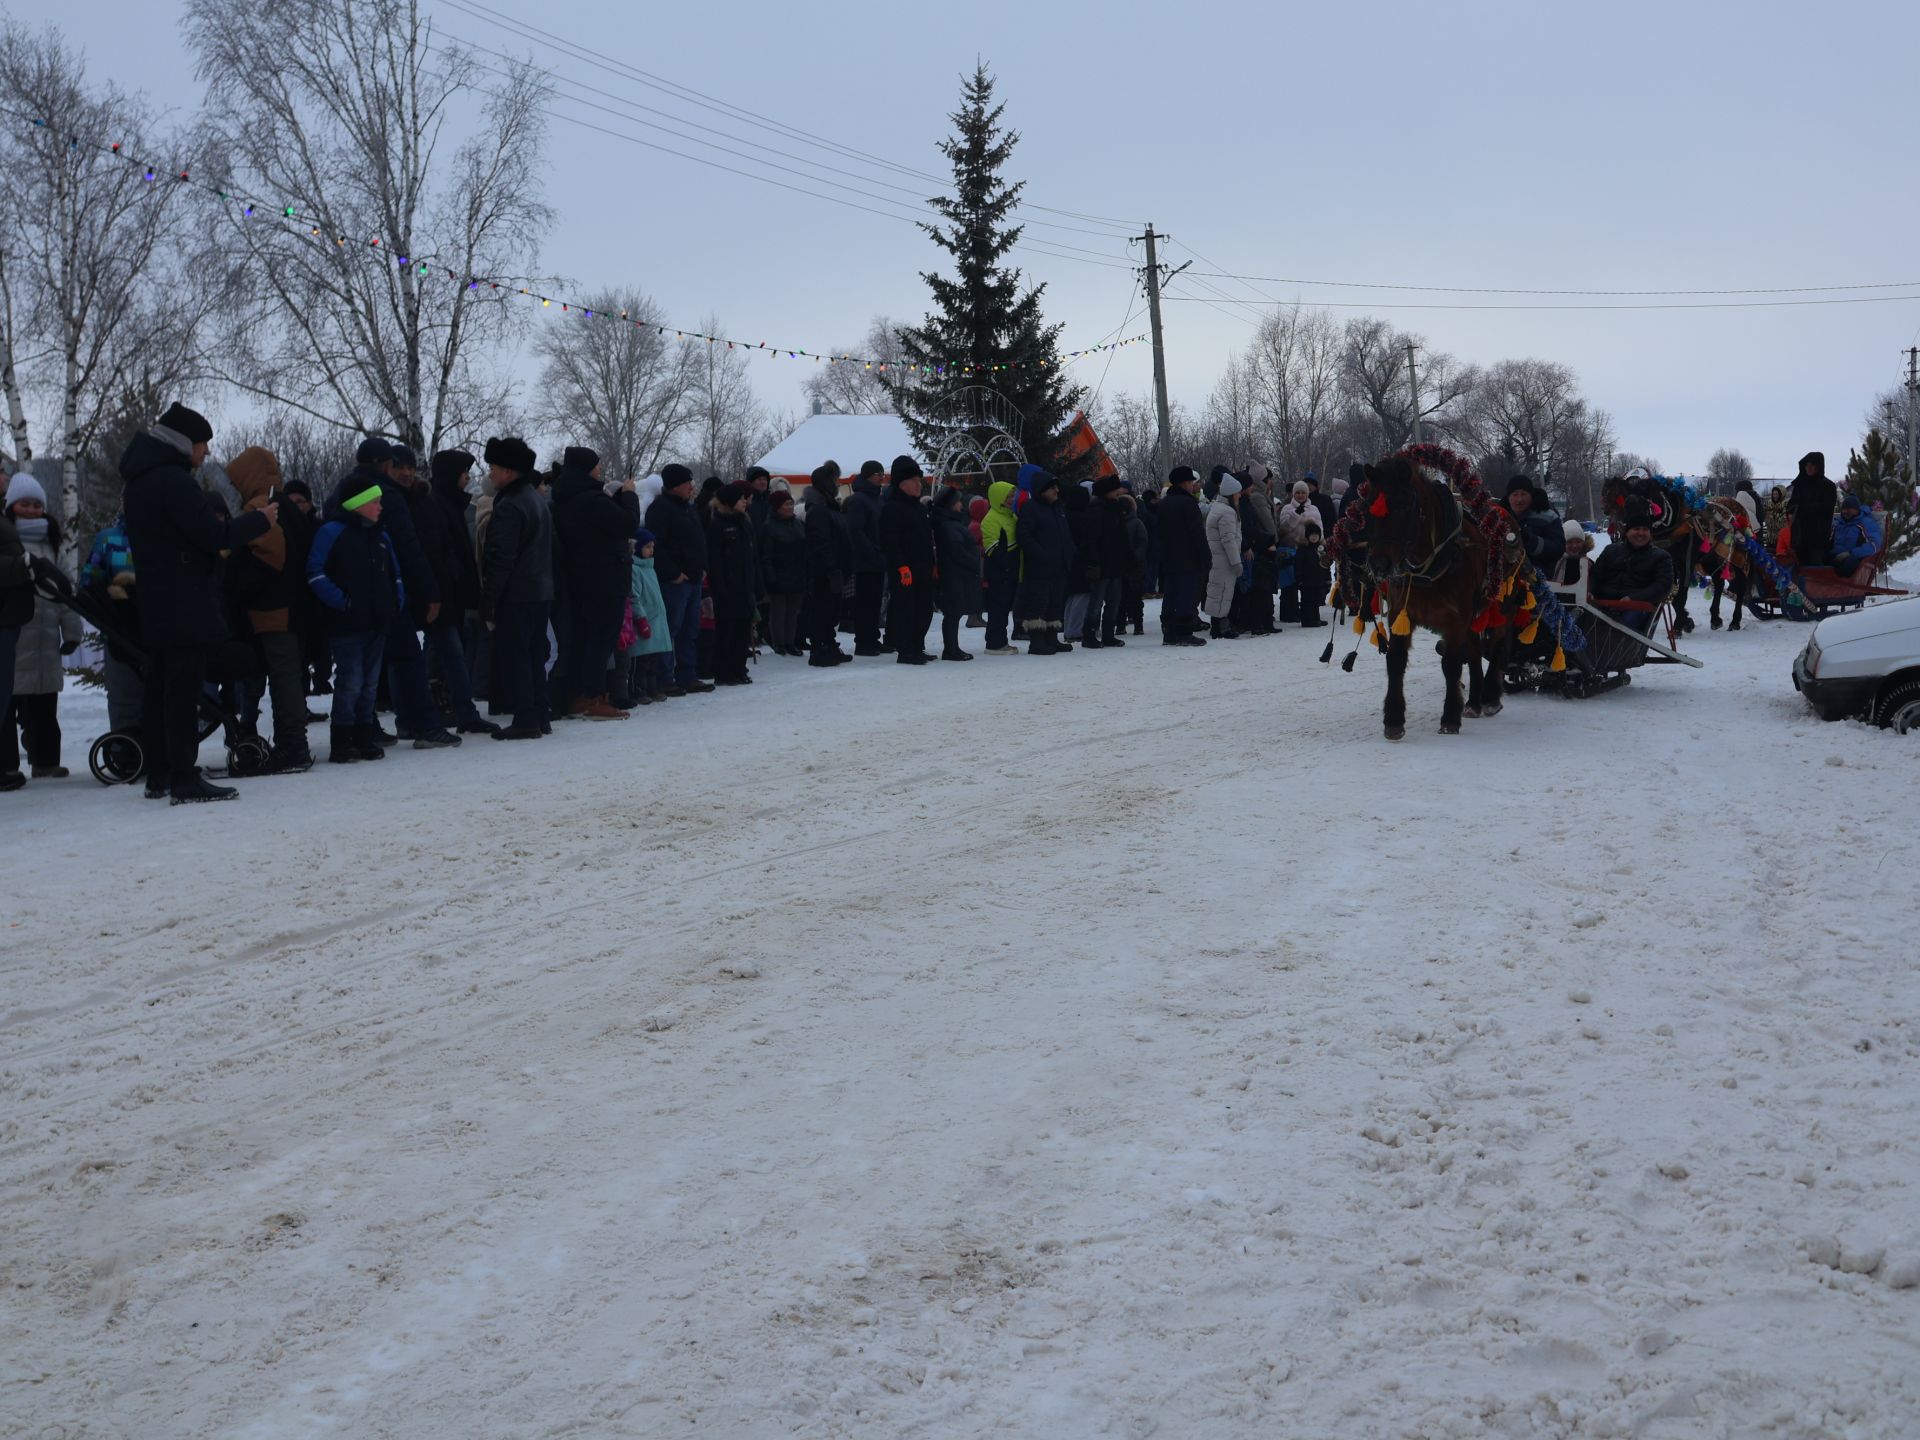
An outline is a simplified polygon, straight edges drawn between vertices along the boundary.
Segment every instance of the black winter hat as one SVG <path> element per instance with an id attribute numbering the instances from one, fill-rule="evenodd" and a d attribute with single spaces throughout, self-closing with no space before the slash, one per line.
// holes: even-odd
<path id="1" fill-rule="evenodd" d="M 840 469 L 836 462 L 829 460 L 811 473 L 811 483 L 814 488 L 826 491 L 831 494 L 836 492 L 841 473 Z"/>
<path id="2" fill-rule="evenodd" d="M 388 441 L 379 437 L 370 436 L 361 441 L 356 451 L 356 464 L 379 464 L 391 459 L 392 447 Z"/>
<path id="3" fill-rule="evenodd" d="M 870 460 L 863 463 L 859 472 L 859 478 L 865 479 L 885 473 L 887 468 L 876 460 Z"/>
<path id="4" fill-rule="evenodd" d="M 1092 493 L 1097 499 L 1125 489 L 1123 483 L 1117 476 L 1107 476 L 1093 482 Z"/>
<path id="5" fill-rule="evenodd" d="M 209 422 L 200 414 L 176 402 L 159 418 L 159 425 L 185 437 L 190 443 L 205 444 L 210 443 L 213 437 L 213 431 Z"/>
<path id="6" fill-rule="evenodd" d="M 1624 512 L 1622 524 L 1623 531 L 1641 527 L 1651 528 L 1653 523 L 1650 508 L 1644 501 L 1634 501 L 1627 506 Z"/>
<path id="7" fill-rule="evenodd" d="M 388 459 L 394 464 L 417 469 L 418 463 L 417 456 L 412 448 L 403 444 L 391 444 Z"/>
<path id="8" fill-rule="evenodd" d="M 484 459 L 490 465 L 496 465 L 521 473 L 531 473 L 536 469 L 537 459 L 535 452 L 519 437 L 496 437 L 488 440 L 484 449 Z"/>
<path id="9" fill-rule="evenodd" d="M 309 500 L 313 499 L 311 488 L 305 481 L 297 480 L 284 481 L 281 487 L 283 497 L 297 494 L 304 496 Z"/>
<path id="10" fill-rule="evenodd" d="M 430 475 L 434 480 L 458 482 L 463 479 L 473 466 L 475 457 L 469 452 L 456 449 L 438 452 L 430 459 Z"/>
<path id="11" fill-rule="evenodd" d="M 694 483 L 694 477 L 690 469 L 682 464 L 671 463 L 662 467 L 660 473 L 663 484 L 663 491 L 672 491 Z"/>
<path id="12" fill-rule="evenodd" d="M 890 473 L 892 480 L 896 483 L 908 479 L 923 478 L 924 473 L 918 461 L 908 455 L 902 455 L 893 460 Z"/>
<path id="13" fill-rule="evenodd" d="M 730 508 L 737 504 L 752 493 L 749 487 L 742 482 L 731 482 L 722 486 L 717 494 L 719 503 Z"/>
<path id="14" fill-rule="evenodd" d="M 1173 469 L 1169 474 L 1168 482 L 1170 486 L 1177 486 L 1197 483 L 1199 479 L 1198 475 L 1191 467 L 1181 466 Z"/>
<path id="15" fill-rule="evenodd" d="M 762 467 L 756 465 L 748 468 L 744 477 L 745 482 L 750 485 L 757 480 L 771 480 L 770 473 Z"/>
<path id="16" fill-rule="evenodd" d="M 1355 462 L 1349 465 L 1348 478 L 1349 484 L 1356 487 L 1366 481 L 1366 467 L 1361 462 Z"/>
<path id="17" fill-rule="evenodd" d="M 591 448 L 582 446 L 569 446 L 563 452 L 563 464 L 566 468 L 589 473 L 600 464 L 601 456 Z"/>

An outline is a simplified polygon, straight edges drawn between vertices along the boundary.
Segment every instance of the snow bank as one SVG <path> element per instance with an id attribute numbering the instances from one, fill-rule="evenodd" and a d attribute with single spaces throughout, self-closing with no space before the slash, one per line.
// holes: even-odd
<path id="1" fill-rule="evenodd" d="M 158 1436 L 796 1436 L 1910 1436 L 1920 1407 L 1920 1227 L 1914 1207 L 1920 1030 L 1913 952 L 1920 750 L 1857 724 L 1821 726 L 1793 695 L 1786 671 L 1805 629 L 1778 624 L 1695 639 L 1707 670 L 1642 670 L 1630 689 L 1581 704 L 1525 697 L 1455 740 L 1438 737 L 1438 666 L 1415 664 L 1409 741 L 1378 739 L 1381 668 L 1314 664 L 1324 632 L 1206 647 L 817 672 L 768 660 L 753 690 L 653 708 L 623 726 L 564 725 L 549 744 L 396 755 L 381 766 L 249 782 L 238 805 L 174 810 L 78 779 L 3 797 L 8 888 L 0 1027 L 0 1433 Z"/>

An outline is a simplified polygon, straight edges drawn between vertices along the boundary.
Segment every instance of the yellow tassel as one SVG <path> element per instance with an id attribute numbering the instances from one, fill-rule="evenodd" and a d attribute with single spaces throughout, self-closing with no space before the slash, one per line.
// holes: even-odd
<path id="1" fill-rule="evenodd" d="M 1534 594 L 1530 589 L 1525 592 L 1521 606 L 1522 612 L 1531 612 L 1536 608 L 1537 602 Z"/>
<path id="2" fill-rule="evenodd" d="M 1387 648 L 1384 633 L 1376 625 L 1373 636 L 1373 641 L 1377 650 L 1383 651 Z"/>
<path id="3" fill-rule="evenodd" d="M 1526 645 L 1532 644 L 1536 638 L 1540 622 L 1536 620 L 1530 624 L 1518 636 L 1519 643 Z"/>
<path id="4" fill-rule="evenodd" d="M 1403 609 L 1392 622 L 1391 633 L 1396 636 L 1406 636 L 1411 634 L 1412 629 L 1407 612 Z"/>
<path id="5" fill-rule="evenodd" d="M 1566 668 L 1566 662 L 1564 651 L 1558 645 L 1549 669 L 1555 672 L 1563 672 Z"/>
<path id="6" fill-rule="evenodd" d="M 1365 621 L 1363 617 L 1356 615 L 1352 622 L 1352 631 L 1357 635 L 1364 633 L 1365 629 Z"/>
<path id="7" fill-rule="evenodd" d="M 1338 603 L 1339 595 L 1338 587 L 1331 589 L 1327 597 L 1326 604 L 1331 607 Z"/>

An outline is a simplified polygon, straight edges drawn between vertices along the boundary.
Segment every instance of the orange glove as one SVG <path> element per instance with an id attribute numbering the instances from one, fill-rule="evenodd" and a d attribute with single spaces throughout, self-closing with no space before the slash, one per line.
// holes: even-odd
<path id="1" fill-rule="evenodd" d="M 913 581 L 913 575 L 910 567 L 904 565 L 899 568 L 900 585 L 904 588 L 911 588 Z"/>

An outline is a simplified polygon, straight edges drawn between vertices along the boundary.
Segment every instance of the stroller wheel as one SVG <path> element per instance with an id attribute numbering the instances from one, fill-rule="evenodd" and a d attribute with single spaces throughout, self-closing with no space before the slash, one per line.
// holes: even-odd
<path id="1" fill-rule="evenodd" d="M 266 742 L 256 737 L 249 736 L 240 740 L 228 749 L 228 768 L 230 777 L 242 778 L 265 774 L 270 765 L 270 749 Z"/>
<path id="2" fill-rule="evenodd" d="M 130 784 L 140 779 L 145 771 L 145 756 L 139 741 L 133 734 L 111 732 L 98 738 L 90 749 L 88 759 L 89 768 L 96 780 L 105 785 Z"/>

